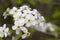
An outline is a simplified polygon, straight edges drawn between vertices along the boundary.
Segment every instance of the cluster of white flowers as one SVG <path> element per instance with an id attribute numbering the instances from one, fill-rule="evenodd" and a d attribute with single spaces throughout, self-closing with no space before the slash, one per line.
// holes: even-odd
<path id="1" fill-rule="evenodd" d="M 53 31 L 52 26 L 50 26 L 49 25 L 51 24 L 47 24 L 45 22 L 45 20 L 43 16 L 41 15 L 40 14 L 36 9 L 34 9 L 32 10 L 29 6 L 25 5 L 18 8 L 16 7 L 11 8 L 13 9 L 7 8 L 7 9 L 4 13 L 3 15 L 5 20 L 7 17 L 7 16 L 12 15 L 12 16 L 14 19 L 14 25 L 12 26 L 12 30 L 15 30 L 17 35 L 18 34 L 22 31 L 24 34 L 22 35 L 22 39 L 23 39 L 30 35 L 30 31 L 29 33 L 27 27 L 35 28 L 35 29 L 45 32 L 47 27 L 45 26 L 47 25 L 48 26 L 50 27 L 50 28 L 52 32 L 52 29 Z"/>
<path id="2" fill-rule="evenodd" d="M 6 24 L 4 24 L 3 27 L 1 25 L 0 30 L 0 36 L 1 38 L 6 37 L 9 35 L 10 35 L 8 26 L 6 29 Z"/>
<path id="3" fill-rule="evenodd" d="M 3 15 L 5 20 L 7 17 L 7 16 L 12 15 L 12 16 L 14 19 L 14 25 L 12 26 L 12 30 L 16 30 L 16 34 L 19 34 L 22 30 L 25 34 L 21 36 L 25 36 L 21 38 L 23 38 L 27 36 L 27 34 L 31 35 L 30 34 L 28 31 L 27 27 L 30 27 L 38 25 L 40 22 L 44 22 L 45 21 L 43 16 L 41 16 L 39 12 L 35 9 L 33 9 L 33 10 L 26 5 L 23 5 L 25 6 L 21 6 L 19 9 L 15 7 L 11 8 L 13 9 L 7 8 L 7 9 L 4 13 Z M 39 22 L 39 20 L 40 20 L 40 21 Z"/>

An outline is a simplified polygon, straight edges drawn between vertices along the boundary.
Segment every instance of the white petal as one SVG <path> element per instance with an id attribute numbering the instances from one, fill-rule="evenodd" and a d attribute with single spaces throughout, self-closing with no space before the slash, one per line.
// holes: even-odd
<path id="1" fill-rule="evenodd" d="M 7 16 L 8 15 L 4 16 L 4 19 L 8 18 L 7 17 Z"/>
<path id="2" fill-rule="evenodd" d="M 12 40 L 15 40 L 15 38 L 16 37 L 12 36 Z"/>
<path id="3" fill-rule="evenodd" d="M 25 26 L 28 27 L 32 26 L 31 25 L 31 23 L 27 22 Z"/>
<path id="4" fill-rule="evenodd" d="M 29 32 L 28 31 L 27 28 L 23 27 L 20 27 L 21 30 L 25 33 Z"/>
<path id="5" fill-rule="evenodd" d="M 9 28 L 7 28 L 3 31 L 6 32 L 10 31 L 9 30 Z"/>
<path id="6" fill-rule="evenodd" d="M 0 37 L 4 37 L 4 33 L 3 32 L 1 33 L 0 31 Z"/>
<path id="7" fill-rule="evenodd" d="M 0 27 L 0 32 L 3 32 L 3 27 Z"/>
<path id="8" fill-rule="evenodd" d="M 6 27 L 6 24 L 3 25 L 3 31 Z"/>
<path id="9" fill-rule="evenodd" d="M 11 27 L 13 28 L 11 29 L 16 30 L 17 27 L 15 25 Z"/>
<path id="10" fill-rule="evenodd" d="M 3 33 L 5 34 L 5 37 L 7 37 L 7 33 Z"/>
<path id="11" fill-rule="evenodd" d="M 16 10 L 18 9 L 15 7 L 13 7 L 14 12 Z"/>
<path id="12" fill-rule="evenodd" d="M 24 39 L 28 36 L 25 34 L 24 34 L 22 35 L 22 39 Z"/>
<path id="13" fill-rule="evenodd" d="M 34 26 L 39 23 L 37 21 L 33 21 L 30 23 Z"/>
<path id="14" fill-rule="evenodd" d="M 50 31 L 54 31 L 54 28 L 52 27 L 50 27 Z"/>
<path id="15" fill-rule="evenodd" d="M 19 34 L 20 32 L 20 30 L 18 29 L 16 29 L 16 34 Z"/>

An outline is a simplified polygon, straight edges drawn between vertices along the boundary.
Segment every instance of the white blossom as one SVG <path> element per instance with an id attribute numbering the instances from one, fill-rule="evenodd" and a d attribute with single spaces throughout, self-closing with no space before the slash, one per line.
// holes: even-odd
<path id="1" fill-rule="evenodd" d="M 22 39 L 24 39 L 28 36 L 30 36 L 30 33 L 28 32 L 22 35 Z"/>
<path id="2" fill-rule="evenodd" d="M 7 8 L 7 9 L 3 14 L 5 20 L 9 14 L 10 8 Z"/>
<path id="3" fill-rule="evenodd" d="M 13 27 L 12 25 L 12 29 L 15 30 L 16 30 L 16 34 L 19 34 L 22 30 L 22 32 L 27 33 L 28 32 L 27 28 L 14 25 Z"/>
<path id="4" fill-rule="evenodd" d="M 44 18 L 36 9 L 32 9 L 28 6 L 26 5 L 21 6 L 20 8 L 14 7 L 11 9 L 8 8 L 7 10 L 8 14 L 7 14 L 5 11 L 3 15 L 5 20 L 9 14 L 10 16 L 11 14 L 14 20 L 14 25 L 12 26 L 12 30 L 15 30 L 16 32 L 16 34 L 19 34 L 21 31 L 25 34 L 22 34 L 22 39 L 25 39 L 28 35 L 29 34 L 30 34 L 27 28 L 28 27 L 34 28 L 35 29 L 39 31 L 46 32 L 47 27 L 49 27 L 50 31 L 54 31 L 54 28 L 52 24 L 50 23 L 46 23 Z M 0 36 L 3 37 L 5 35 L 6 37 L 7 34 L 4 34 L 3 36 L 2 28 L 1 26 L 0 29 L 1 29 L 0 32 L 1 30 Z M 4 29 L 5 31 L 5 28 Z M 8 28 L 7 29 L 8 31 Z M 1 35 L 2 35 L 2 36 L 1 36 Z"/>
<path id="5" fill-rule="evenodd" d="M 25 20 L 26 19 L 23 18 L 19 19 L 19 20 L 14 22 L 15 25 L 22 26 L 25 24 Z"/>
<path id="6" fill-rule="evenodd" d="M 53 32 L 55 31 L 56 25 L 53 24 L 49 22 L 46 24 L 47 29 L 48 27 L 50 31 Z"/>
<path id="7" fill-rule="evenodd" d="M 7 37 L 10 33 L 9 32 L 9 28 L 7 27 L 6 29 L 6 24 L 4 24 L 3 27 L 0 27 L 0 37 L 5 37 L 3 36 Z"/>

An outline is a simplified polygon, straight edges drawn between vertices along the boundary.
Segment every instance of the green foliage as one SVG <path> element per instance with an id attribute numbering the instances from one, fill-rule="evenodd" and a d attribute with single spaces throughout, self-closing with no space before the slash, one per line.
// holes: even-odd
<path id="1" fill-rule="evenodd" d="M 29 4 L 30 3 L 31 5 L 35 5 L 36 4 L 35 0 L 27 0 Z"/>
<path id="2" fill-rule="evenodd" d="M 60 33 L 60 27 L 58 27 L 54 30 L 56 30 L 56 32 Z"/>
<path id="3" fill-rule="evenodd" d="M 4 40 L 1 38 L 0 36 L 0 40 Z"/>
<path id="4" fill-rule="evenodd" d="M 57 24 L 59 27 L 60 25 L 60 5 L 57 5 L 54 9 L 54 11 L 52 15 L 52 23 Z"/>
<path id="5" fill-rule="evenodd" d="M 38 0 L 41 2 L 49 3 L 53 1 L 54 0 Z"/>
<path id="6" fill-rule="evenodd" d="M 50 32 L 50 30 L 48 26 L 46 30 L 48 32 Z"/>
<path id="7" fill-rule="evenodd" d="M 20 5 L 22 2 L 22 0 L 9 0 L 11 1 L 13 5 Z"/>
<path id="8" fill-rule="evenodd" d="M 3 7 L 8 7 L 9 5 L 8 1 L 7 3 L 6 1 L 3 5 Z"/>
<path id="9" fill-rule="evenodd" d="M 9 5 L 9 3 L 8 2 L 4 2 L 4 4 L 3 2 L 1 6 L 0 4 L 0 10 L 1 10 L 8 7 Z"/>
<path id="10" fill-rule="evenodd" d="M 32 28 L 28 28 L 29 32 L 34 33 L 36 31 Z"/>
<path id="11" fill-rule="evenodd" d="M 22 0 L 16 0 L 17 5 L 20 5 L 22 2 Z"/>
<path id="12" fill-rule="evenodd" d="M 2 5 L 1 7 L 0 5 L 0 10 L 3 9 Z"/>
<path id="13" fill-rule="evenodd" d="M 57 20 L 51 20 L 52 23 L 55 24 L 57 23 Z"/>
<path id="14" fill-rule="evenodd" d="M 15 35 L 15 40 L 17 40 L 22 36 L 22 32 L 20 32 L 20 34 Z"/>
<path id="15" fill-rule="evenodd" d="M 56 37 L 54 38 L 49 38 L 46 40 L 58 40 Z"/>
<path id="16" fill-rule="evenodd" d="M 60 17 L 60 8 L 56 7 L 58 8 L 55 8 L 53 16 L 53 18 L 57 18 Z"/>
<path id="17" fill-rule="evenodd" d="M 12 35 L 13 31 L 11 28 L 9 31 Z"/>

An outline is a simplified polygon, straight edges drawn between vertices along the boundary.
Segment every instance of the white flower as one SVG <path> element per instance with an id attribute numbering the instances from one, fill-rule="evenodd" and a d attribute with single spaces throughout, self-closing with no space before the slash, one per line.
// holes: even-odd
<path id="1" fill-rule="evenodd" d="M 26 27 L 35 26 L 37 23 L 38 25 L 38 22 L 32 14 L 27 14 L 25 19 L 26 23 Z"/>
<path id="2" fill-rule="evenodd" d="M 0 27 L 0 37 L 4 37 L 4 33 L 3 32 L 2 27 Z"/>
<path id="3" fill-rule="evenodd" d="M 53 32 L 56 26 L 49 22 L 46 24 L 47 29 L 48 27 L 50 31 Z"/>
<path id="4" fill-rule="evenodd" d="M 13 7 L 12 9 L 13 11 L 17 11 L 17 7 Z"/>
<path id="5" fill-rule="evenodd" d="M 17 13 L 17 8 L 16 7 L 12 7 L 14 8 L 10 9 L 9 14 L 11 15 L 15 15 L 13 14 Z"/>
<path id="6" fill-rule="evenodd" d="M 22 39 L 24 39 L 28 36 L 30 36 L 30 33 L 28 32 L 22 35 Z"/>
<path id="7" fill-rule="evenodd" d="M 46 32 L 46 25 L 45 27 L 46 23 L 44 22 L 40 22 L 40 29 L 39 27 L 40 31 L 45 32 Z"/>
<path id="8" fill-rule="evenodd" d="M 22 26 L 25 24 L 25 20 L 26 19 L 23 18 L 19 19 L 19 20 L 14 22 L 15 25 Z"/>
<path id="9" fill-rule="evenodd" d="M 39 22 L 45 22 L 45 20 L 43 16 L 40 16 L 39 20 L 41 21 Z"/>
<path id="10" fill-rule="evenodd" d="M 27 10 L 23 10 L 23 13 L 30 14 L 32 14 L 33 11 Z"/>
<path id="11" fill-rule="evenodd" d="M 31 14 L 27 14 L 26 17 L 27 20 L 35 20 L 35 17 Z"/>
<path id="12" fill-rule="evenodd" d="M 30 6 L 25 5 L 23 6 L 21 6 L 20 9 L 23 10 L 29 10 L 27 9 L 31 10 L 32 9 L 28 7 Z"/>
<path id="13" fill-rule="evenodd" d="M 22 15 L 22 13 L 20 12 L 18 12 L 14 14 L 13 17 L 15 21 L 21 19 Z"/>
<path id="14" fill-rule="evenodd" d="M 13 27 L 12 25 L 12 30 L 16 30 L 16 34 L 19 34 L 20 32 L 20 26 L 14 25 Z"/>
<path id="15" fill-rule="evenodd" d="M 4 19 L 6 19 L 9 14 L 9 12 L 10 8 L 6 8 L 8 9 L 3 13 Z"/>
<path id="16" fill-rule="evenodd" d="M 24 31 L 22 32 L 27 33 L 28 32 L 27 28 L 19 26 L 14 25 L 13 27 L 12 25 L 12 29 L 15 30 L 16 30 L 16 34 L 19 34 L 21 30 L 22 31 Z"/>
<path id="17" fill-rule="evenodd" d="M 3 36 L 7 37 L 8 34 L 9 36 L 9 28 L 7 27 L 6 29 L 6 24 L 4 24 L 3 27 L 0 27 L 0 37 L 5 37 Z"/>

